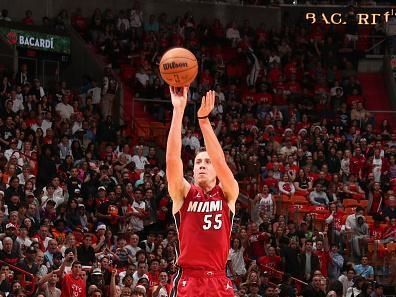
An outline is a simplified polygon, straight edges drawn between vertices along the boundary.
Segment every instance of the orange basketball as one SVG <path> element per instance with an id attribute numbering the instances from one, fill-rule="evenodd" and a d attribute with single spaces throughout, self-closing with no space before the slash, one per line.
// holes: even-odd
<path id="1" fill-rule="evenodd" d="M 198 72 L 198 65 L 197 60 L 193 53 L 188 50 L 184 48 L 174 48 L 167 51 L 163 56 L 160 62 L 159 69 L 160 67 L 160 73 L 165 82 L 174 87 L 181 87 L 190 85 L 196 77 Z"/>

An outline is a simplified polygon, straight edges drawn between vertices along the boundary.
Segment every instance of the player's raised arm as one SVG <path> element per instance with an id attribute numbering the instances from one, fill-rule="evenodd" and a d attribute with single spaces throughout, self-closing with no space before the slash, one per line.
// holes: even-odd
<path id="1" fill-rule="evenodd" d="M 220 181 L 220 185 L 223 190 L 228 201 L 230 203 L 234 203 L 238 197 L 239 193 L 239 186 L 226 162 L 223 150 L 214 132 L 208 117 L 213 109 L 215 100 L 215 91 L 209 91 L 202 99 L 201 106 L 198 112 L 199 123 L 204 139 L 206 149 L 218 177 Z M 231 204 L 232 210 L 234 211 L 233 204 Z"/>
<path id="2" fill-rule="evenodd" d="M 183 165 L 181 157 L 182 140 L 181 135 L 182 125 L 182 121 L 187 101 L 187 96 L 189 87 L 179 88 L 170 87 L 171 97 L 173 107 L 173 111 L 171 124 L 167 142 L 166 159 L 166 172 L 168 183 L 168 190 L 173 202 L 173 211 L 177 212 L 180 208 L 183 202 L 185 196 L 190 188 L 190 184 L 184 179 L 183 169 Z"/>

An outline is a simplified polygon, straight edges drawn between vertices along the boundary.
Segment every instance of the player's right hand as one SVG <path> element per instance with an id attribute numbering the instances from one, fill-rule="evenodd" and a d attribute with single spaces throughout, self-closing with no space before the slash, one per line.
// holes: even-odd
<path id="1" fill-rule="evenodd" d="M 187 103 L 187 98 L 188 94 L 189 86 L 188 86 L 181 88 L 174 87 L 170 86 L 171 99 L 174 109 L 184 111 L 185 108 Z"/>
<path id="2" fill-rule="evenodd" d="M 201 107 L 199 109 L 197 113 L 198 117 L 205 117 L 209 116 L 212 111 L 214 107 L 215 99 L 215 91 L 208 91 L 205 96 L 202 97 Z"/>

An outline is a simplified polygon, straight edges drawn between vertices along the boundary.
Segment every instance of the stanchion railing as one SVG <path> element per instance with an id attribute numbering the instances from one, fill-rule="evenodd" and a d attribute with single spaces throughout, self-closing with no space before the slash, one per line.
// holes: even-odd
<path id="1" fill-rule="evenodd" d="M 21 286 L 25 289 L 25 293 L 29 296 L 33 295 L 36 289 L 37 284 L 36 283 L 36 277 L 32 274 L 14 265 L 8 263 L 2 260 L 0 260 L 0 266 L 5 265 L 9 266 L 11 270 L 15 271 L 21 274 L 21 278 L 19 280 L 21 284 Z M 27 280 L 28 277 L 31 280 Z"/>

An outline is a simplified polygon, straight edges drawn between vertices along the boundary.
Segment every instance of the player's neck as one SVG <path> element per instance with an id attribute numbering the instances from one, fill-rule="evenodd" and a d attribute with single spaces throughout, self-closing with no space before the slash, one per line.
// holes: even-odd
<path id="1" fill-rule="evenodd" d="M 205 194 L 211 191 L 216 185 L 216 181 L 207 183 L 199 184 L 194 184 L 197 186 L 202 189 Z"/>

